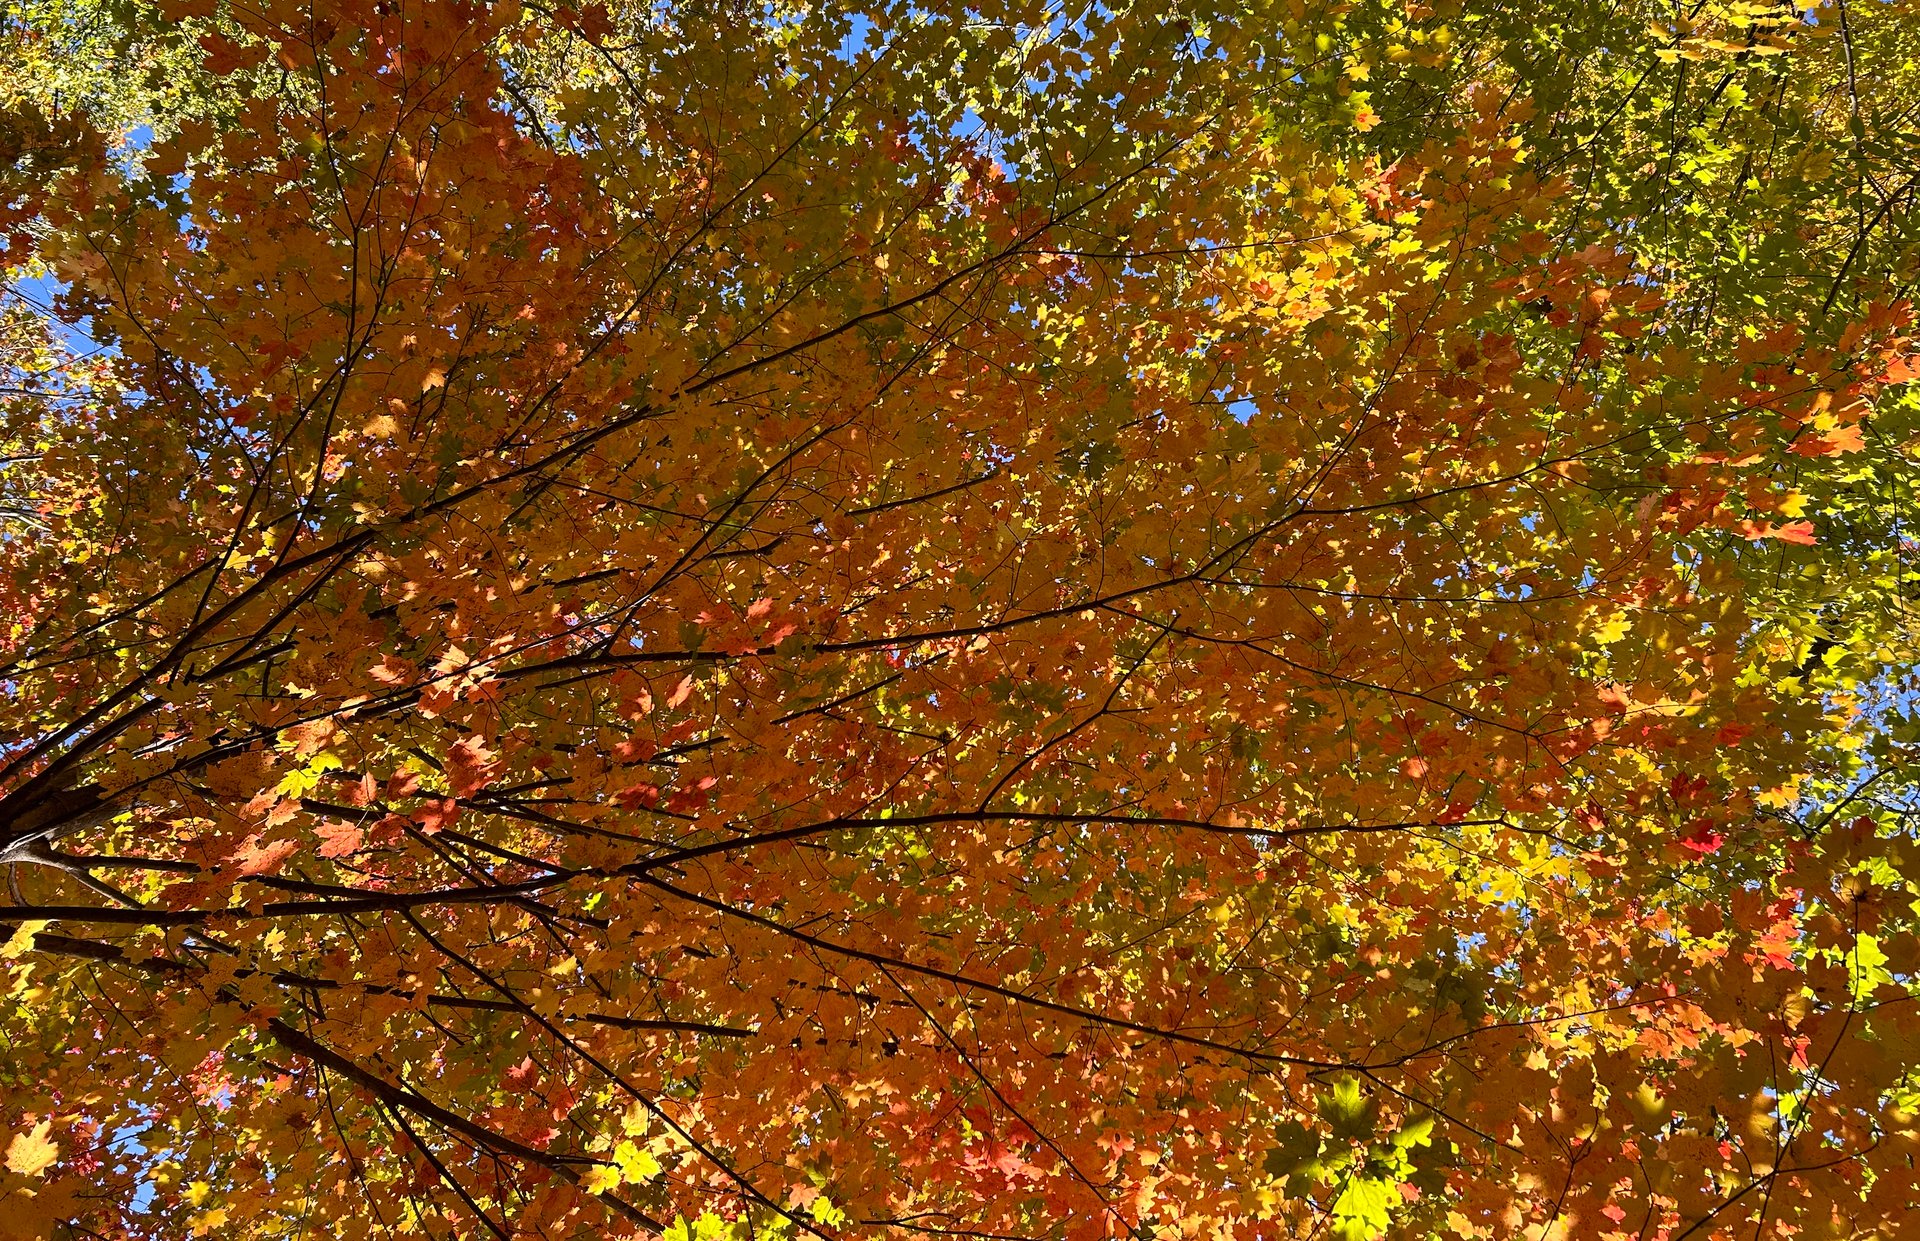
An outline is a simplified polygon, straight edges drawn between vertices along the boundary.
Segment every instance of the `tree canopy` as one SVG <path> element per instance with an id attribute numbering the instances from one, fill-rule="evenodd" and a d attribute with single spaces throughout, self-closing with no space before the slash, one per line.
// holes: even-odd
<path id="1" fill-rule="evenodd" d="M 1914 649 L 1920 10 L 1909 0 L 1562 5 L 1502 0 L 533 3 L 528 0 L 24 0 L 0 18 L 0 862 L 0 1236 L 75 1237 L 1307 1239 L 1895 1238 L 1920 1222 L 1920 902 Z"/>

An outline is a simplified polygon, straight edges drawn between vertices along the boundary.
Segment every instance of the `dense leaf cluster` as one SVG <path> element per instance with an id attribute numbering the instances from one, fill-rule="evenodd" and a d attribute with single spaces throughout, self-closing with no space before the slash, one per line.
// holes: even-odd
<path id="1" fill-rule="evenodd" d="M 0 22 L 0 815 L 0 1236 L 895 1238 L 1857 1238 L 1902 1236 L 1920 1217 L 1920 854 L 1914 793 L 1915 208 L 1920 14 L 1908 0 L 1595 6 L 1448 0 L 561 5 L 461 0 L 32 0 Z"/>

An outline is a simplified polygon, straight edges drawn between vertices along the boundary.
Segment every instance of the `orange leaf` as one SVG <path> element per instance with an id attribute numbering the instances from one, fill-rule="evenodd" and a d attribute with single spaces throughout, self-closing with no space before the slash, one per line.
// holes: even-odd
<path id="1" fill-rule="evenodd" d="M 448 751 L 446 770 L 451 790 L 455 797 L 464 798 L 483 787 L 489 782 L 496 768 L 494 761 L 495 755 L 487 749 L 480 737 L 470 737 L 454 744 Z"/>
<path id="2" fill-rule="evenodd" d="M 1806 519 L 1779 524 L 1770 522 L 1749 520 L 1740 522 L 1739 531 L 1744 537 L 1754 541 L 1770 538 L 1793 544 L 1811 546 L 1817 543 L 1812 523 Z"/>
<path id="3" fill-rule="evenodd" d="M 1836 455 L 1863 450 L 1865 446 L 1861 430 L 1858 426 L 1849 425 L 1798 442 L 1789 448 L 1789 452 L 1806 457 L 1819 457 Z"/>
<path id="4" fill-rule="evenodd" d="M 419 824 L 423 832 L 430 835 L 438 832 L 458 818 L 461 811 L 455 798 L 450 798 L 429 799 L 426 804 L 413 813 L 413 820 Z"/>
<path id="5" fill-rule="evenodd" d="M 298 850 L 298 845 L 292 841 L 279 841 L 269 844 L 261 844 L 258 834 L 249 836 L 236 852 L 230 855 L 230 859 L 237 863 L 237 874 L 252 876 L 268 874 L 278 870 L 281 865 Z"/>
<path id="6" fill-rule="evenodd" d="M 364 841 L 364 831 L 355 825 L 340 822 L 328 822 L 320 825 L 316 832 L 323 842 L 318 852 L 322 858 L 334 858 L 347 856 L 359 851 Z"/>

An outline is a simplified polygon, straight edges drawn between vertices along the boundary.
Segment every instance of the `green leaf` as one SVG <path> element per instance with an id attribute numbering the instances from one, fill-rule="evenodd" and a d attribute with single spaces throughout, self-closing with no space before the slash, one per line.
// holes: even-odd
<path id="1" fill-rule="evenodd" d="M 1336 1084 L 1331 1092 L 1321 1097 L 1321 1111 L 1336 1137 L 1352 1140 L 1365 1140 L 1371 1138 L 1375 1131 L 1376 1104 L 1363 1093 L 1358 1078 L 1347 1077 Z"/>
<path id="2" fill-rule="evenodd" d="M 1348 1241 L 1377 1238 L 1384 1235 L 1390 1222 L 1390 1209 L 1399 1196 L 1395 1183 L 1358 1176 L 1350 1177 L 1331 1209 L 1337 1233 Z"/>
<path id="3" fill-rule="evenodd" d="M 1857 1002 L 1869 998 L 1880 985 L 1894 981 L 1892 973 L 1885 967 L 1889 959 L 1875 937 L 1862 933 L 1857 935 L 1850 968 L 1850 977 L 1853 997 Z"/>
<path id="4" fill-rule="evenodd" d="M 1285 1178 L 1316 1171 L 1320 1153 L 1320 1140 L 1317 1134 L 1298 1122 L 1286 1121 L 1276 1126 L 1274 1133 L 1275 1145 L 1265 1158 L 1264 1169 L 1275 1178 Z"/>

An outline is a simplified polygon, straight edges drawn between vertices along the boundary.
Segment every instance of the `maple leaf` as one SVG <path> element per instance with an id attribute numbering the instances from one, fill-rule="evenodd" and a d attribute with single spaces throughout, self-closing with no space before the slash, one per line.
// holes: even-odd
<path id="1" fill-rule="evenodd" d="M 1709 820 L 1701 823 L 1692 829 L 1684 838 L 1682 842 L 1685 848 L 1695 853 L 1704 855 L 1717 852 L 1725 842 L 1726 836 Z"/>
<path id="2" fill-rule="evenodd" d="M 15 1134 L 8 1143 L 4 1161 L 8 1170 L 19 1175 L 40 1177 L 59 1159 L 59 1145 L 50 1138 L 51 1118 L 43 1118 L 30 1130 Z"/>
<path id="3" fill-rule="evenodd" d="M 330 858 L 350 856 L 362 848 L 366 836 L 362 828 L 343 822 L 324 822 L 315 829 L 322 843 L 318 851 L 319 857 Z"/>
<path id="4" fill-rule="evenodd" d="M 1825 433 L 1804 438 L 1796 442 L 1788 451 L 1798 455 L 1812 457 L 1828 456 L 1862 451 L 1866 446 L 1860 426 L 1850 424 Z"/>
<path id="5" fill-rule="evenodd" d="M 199 41 L 207 54 L 205 64 L 208 71 L 216 75 L 225 75 L 259 63 L 264 57 L 264 53 L 260 48 L 244 46 L 231 39 L 219 34 L 201 35 Z"/>
<path id="6" fill-rule="evenodd" d="M 456 798 L 464 798 L 484 787 L 489 782 L 496 767 L 494 754 L 487 749 L 481 738 L 471 737 L 455 743 L 447 752 L 446 770 L 451 791 Z"/>
<path id="7" fill-rule="evenodd" d="M 460 817 L 461 809 L 455 798 L 429 798 L 412 813 L 412 819 L 427 835 L 442 831 Z"/>
<path id="8" fill-rule="evenodd" d="M 411 666 L 389 654 L 383 654 L 380 663 L 369 670 L 369 675 L 377 681 L 390 685 L 400 684 L 412 680 L 415 674 Z"/>
<path id="9" fill-rule="evenodd" d="M 1779 523 L 1749 520 L 1740 523 L 1740 532 L 1750 540 L 1774 539 L 1787 543 L 1805 546 L 1815 545 L 1818 541 L 1811 521 L 1802 520 Z"/>
<path id="10" fill-rule="evenodd" d="M 246 876 L 268 875 L 275 872 L 299 849 L 297 842 L 286 840 L 264 843 L 258 833 L 247 837 L 228 859 L 236 864 L 235 873 Z"/>

